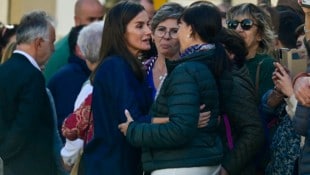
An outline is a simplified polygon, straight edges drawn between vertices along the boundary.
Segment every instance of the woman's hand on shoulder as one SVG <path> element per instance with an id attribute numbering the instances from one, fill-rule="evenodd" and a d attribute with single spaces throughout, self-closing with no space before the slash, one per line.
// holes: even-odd
<path id="1" fill-rule="evenodd" d="M 130 113 L 126 108 L 125 111 L 126 112 L 124 112 L 127 119 L 128 120 L 124 123 L 119 124 L 118 127 L 120 131 L 125 135 L 123 136 L 126 136 L 128 127 L 131 122 L 133 122 L 133 120 Z"/>

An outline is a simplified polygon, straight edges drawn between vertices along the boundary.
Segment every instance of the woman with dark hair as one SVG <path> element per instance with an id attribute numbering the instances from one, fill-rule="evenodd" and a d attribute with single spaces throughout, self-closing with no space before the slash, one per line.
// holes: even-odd
<path id="1" fill-rule="evenodd" d="M 128 108 L 132 113 L 134 119 L 143 122 L 150 122 L 150 118 L 146 117 L 152 100 L 149 90 L 145 82 L 145 75 L 140 61 L 138 57 L 141 51 L 150 50 L 150 45 L 151 31 L 148 26 L 149 18 L 147 13 L 141 5 L 134 3 L 125 1 L 117 4 L 109 11 L 106 17 L 103 30 L 100 54 L 101 60 L 92 77 L 93 85 L 93 92 L 92 105 L 94 125 L 94 131 L 93 138 L 85 147 L 82 162 L 85 168 L 84 172 L 88 175 L 100 175 L 104 174 L 115 175 L 139 175 L 143 173 L 139 165 L 141 156 L 139 148 L 135 148 L 128 143 L 126 139 L 118 129 L 118 123 L 127 121 L 123 111 Z"/>
<path id="2" fill-rule="evenodd" d="M 143 63 L 146 68 L 147 80 L 148 84 L 151 89 L 153 98 L 154 100 L 157 96 L 160 88 L 167 74 L 166 59 L 171 60 L 176 60 L 180 58 L 179 52 L 180 46 L 179 41 L 177 37 L 178 25 L 178 19 L 181 15 L 184 10 L 184 7 L 177 3 L 170 2 L 164 4 L 158 9 L 156 13 L 153 17 L 150 24 L 151 29 L 152 33 L 152 39 L 156 48 L 157 55 L 155 57 L 154 55 L 144 62 Z M 206 124 L 209 117 L 209 112 L 201 112 L 199 120 L 198 127 L 202 127 Z M 153 119 L 151 123 L 162 123 L 169 122 L 169 118 L 162 118 L 159 120 Z M 204 104 L 200 107 L 203 108 Z"/>
<path id="3" fill-rule="evenodd" d="M 150 113 L 153 119 L 165 117 L 169 116 L 169 122 L 162 124 L 143 124 L 133 121 L 128 111 L 126 113 L 128 121 L 119 125 L 120 130 L 126 135 L 127 140 L 133 145 L 143 147 L 142 159 L 143 163 L 143 167 L 146 172 L 151 172 L 152 175 L 171 174 L 180 175 L 178 174 L 214 175 L 219 173 L 223 150 L 218 127 L 218 117 L 222 110 L 221 100 L 229 96 L 221 92 L 229 92 L 231 80 L 230 74 L 225 70 L 229 70 L 229 61 L 223 47 L 216 39 L 222 28 L 220 11 L 217 8 L 206 5 L 200 5 L 187 8 L 180 17 L 179 22 L 178 38 L 180 43 L 181 58 L 175 61 L 166 61 L 168 75 L 163 83 L 157 98 L 152 108 Z M 197 128 L 197 123 L 201 104 L 205 104 L 205 111 L 212 111 L 208 125 L 202 128 Z"/>
<path id="4" fill-rule="evenodd" d="M 244 63 L 247 54 L 247 50 L 245 42 L 238 33 L 233 30 L 227 29 L 223 29 L 219 37 L 219 41 L 223 44 L 232 63 L 233 88 L 229 99 L 225 101 L 227 108 L 226 112 L 229 123 L 223 115 L 223 124 L 226 129 L 222 134 L 223 141 L 225 148 L 223 161 L 221 162 L 222 168 L 220 175 L 250 175 L 255 174 L 255 156 L 258 152 L 263 144 L 264 134 L 261 119 L 259 116 L 257 105 L 256 95 L 254 86 L 250 78 L 248 70 Z M 231 136 L 232 140 L 229 140 L 229 135 L 227 135 L 227 126 L 230 126 Z"/>

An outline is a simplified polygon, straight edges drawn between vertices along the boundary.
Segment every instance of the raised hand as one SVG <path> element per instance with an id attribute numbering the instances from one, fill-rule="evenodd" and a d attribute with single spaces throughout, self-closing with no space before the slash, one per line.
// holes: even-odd
<path id="1" fill-rule="evenodd" d="M 273 71 L 272 79 L 275 85 L 276 89 L 284 94 L 285 96 L 289 97 L 294 94 L 293 93 L 292 81 L 290 76 L 288 73 L 288 72 L 280 63 L 276 62 L 274 63 L 275 69 L 274 73 Z"/>

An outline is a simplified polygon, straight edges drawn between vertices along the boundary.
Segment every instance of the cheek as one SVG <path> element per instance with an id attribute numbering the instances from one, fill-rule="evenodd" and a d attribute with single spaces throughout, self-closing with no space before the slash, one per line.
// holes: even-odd
<path id="1" fill-rule="evenodd" d="M 255 36 L 257 36 L 255 38 L 257 42 L 260 42 L 262 40 L 262 36 L 261 38 L 260 34 L 257 33 Z"/>
<path id="2" fill-rule="evenodd" d="M 134 34 L 130 34 L 129 36 L 128 34 L 127 41 L 129 45 L 137 45 L 141 43 L 140 37 L 138 35 Z"/>
<path id="3" fill-rule="evenodd" d="M 160 41 L 160 38 L 156 37 L 155 36 L 153 40 L 155 44 L 155 45 L 159 45 Z"/>
<path id="4" fill-rule="evenodd" d="M 245 33 L 244 38 L 244 39 L 246 43 L 246 45 L 249 45 L 253 43 L 253 42 L 257 42 L 255 40 L 255 35 L 252 33 Z"/>
<path id="5" fill-rule="evenodd" d="M 179 41 L 176 41 L 172 43 L 173 48 L 175 51 L 179 51 L 180 47 L 180 45 Z"/>

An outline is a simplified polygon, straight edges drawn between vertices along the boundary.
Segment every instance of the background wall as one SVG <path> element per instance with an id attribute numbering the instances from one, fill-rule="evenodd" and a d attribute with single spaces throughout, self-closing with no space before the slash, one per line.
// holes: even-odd
<path id="1" fill-rule="evenodd" d="M 74 5 L 76 1 L 77 0 L 56 0 L 56 13 L 55 17 L 57 22 L 56 33 L 57 38 L 59 38 L 67 34 L 70 30 L 73 25 L 74 27 Z"/>
<path id="2" fill-rule="evenodd" d="M 68 33 L 74 24 L 74 4 L 77 0 L 0 0 L 0 21 L 5 24 L 9 24 L 18 23 L 22 15 L 27 12 L 38 9 L 44 10 L 48 12 L 52 16 L 56 19 L 57 24 L 56 29 L 56 34 L 57 38 L 60 38 Z M 168 1 L 181 3 L 183 5 L 188 5 L 196 0 L 154 0 L 156 5 Z M 249 2 L 256 3 L 258 0 L 232 0 L 233 5 L 245 2 Z M 209 0 L 215 4 L 219 4 L 223 0 Z M 276 4 L 277 0 L 271 0 L 273 5 Z M 107 0 L 99 0 L 103 3 Z"/>
<path id="3" fill-rule="evenodd" d="M 26 13 L 35 10 L 39 9 L 45 11 L 52 16 L 55 16 L 55 1 L 51 0 L 46 0 L 48 1 L 42 0 L 10 0 L 9 3 L 8 19 L 10 23 L 18 23 L 20 20 L 21 16 Z"/>
<path id="4" fill-rule="evenodd" d="M 0 22 L 7 24 L 8 12 L 7 14 L 8 10 L 8 1 L 6 0 L 0 0 Z"/>

